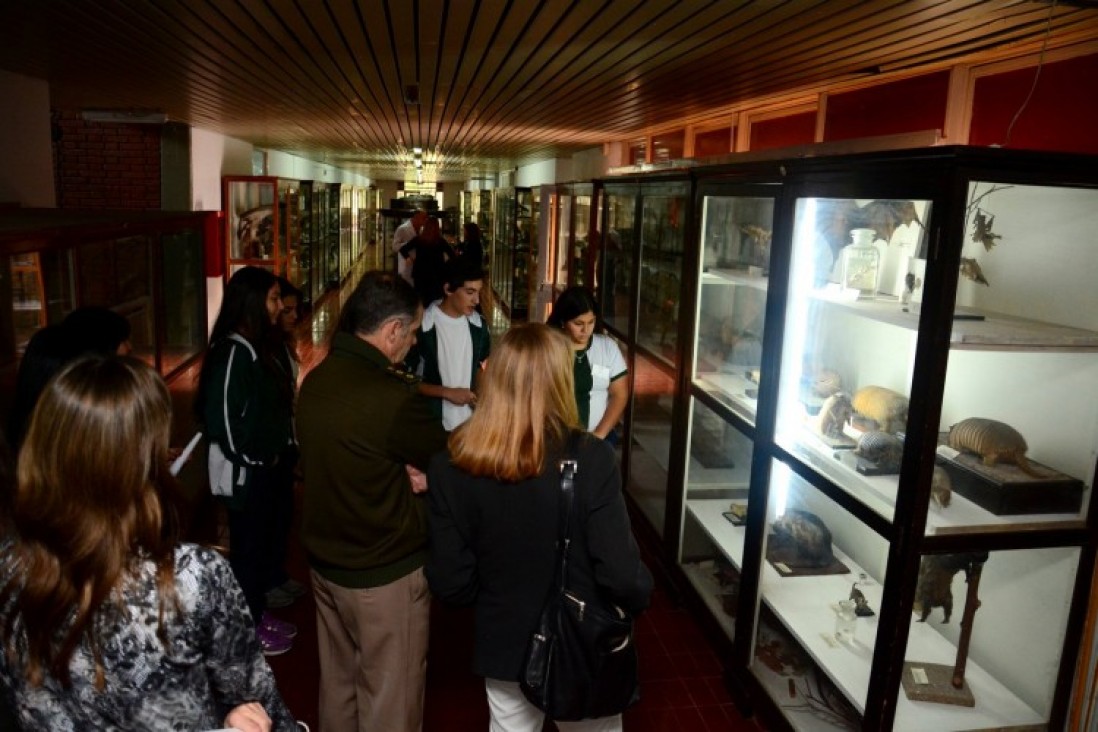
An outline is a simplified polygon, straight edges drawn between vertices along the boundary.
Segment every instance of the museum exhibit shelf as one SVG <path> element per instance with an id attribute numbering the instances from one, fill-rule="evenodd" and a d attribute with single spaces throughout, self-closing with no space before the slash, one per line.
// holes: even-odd
<path id="1" fill-rule="evenodd" d="M 1095 522 L 1089 510 L 1098 457 L 1098 290 L 1091 281 L 1098 264 L 1098 160 L 997 149 L 943 148 L 694 167 L 684 175 L 635 175 L 605 180 L 604 245 L 599 267 L 602 320 L 628 351 L 635 386 L 623 452 L 627 495 L 662 537 L 684 587 L 713 620 L 708 626 L 727 653 L 730 687 L 772 729 L 926 730 L 1059 729 L 1065 722 L 1095 557 Z M 671 308 L 658 283 L 677 275 Z M 847 621 L 850 607 L 873 610 Z"/>

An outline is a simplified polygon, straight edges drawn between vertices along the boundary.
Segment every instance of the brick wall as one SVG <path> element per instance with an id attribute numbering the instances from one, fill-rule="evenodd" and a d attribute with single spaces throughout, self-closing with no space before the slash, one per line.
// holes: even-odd
<path id="1" fill-rule="evenodd" d="M 85 122 L 78 112 L 65 112 L 54 110 L 52 114 L 55 179 L 58 207 L 70 209 L 126 209 L 157 210 L 161 209 L 161 125 Z"/>

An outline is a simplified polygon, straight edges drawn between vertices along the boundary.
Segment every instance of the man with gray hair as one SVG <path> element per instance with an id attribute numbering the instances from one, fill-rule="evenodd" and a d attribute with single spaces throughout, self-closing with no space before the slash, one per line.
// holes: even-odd
<path id="1" fill-rule="evenodd" d="M 328 356 L 304 379 L 298 400 L 297 423 L 305 485 L 301 534 L 310 565 L 317 610 L 320 669 L 320 732 L 366 729 L 418 732 L 422 726 L 430 598 L 423 571 L 427 555 L 425 502 L 420 495 L 427 487 L 421 474 L 433 454 L 445 448 L 446 434 L 425 398 L 418 394 L 417 378 L 398 366 L 412 345 L 424 311 L 412 286 L 393 273 L 367 272 L 346 302 Z"/>

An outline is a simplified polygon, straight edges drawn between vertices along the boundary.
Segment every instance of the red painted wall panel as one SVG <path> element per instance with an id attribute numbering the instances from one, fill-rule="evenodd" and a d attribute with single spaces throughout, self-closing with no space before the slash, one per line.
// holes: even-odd
<path id="1" fill-rule="evenodd" d="M 1033 85 L 1037 66 L 980 78 L 976 80 L 969 142 L 973 145 L 1000 145 L 1017 148 L 1098 154 L 1098 54 L 1043 65 L 1032 95 L 1014 126 L 1008 143 L 1007 131 L 1014 116 L 1022 106 Z"/>
<path id="2" fill-rule="evenodd" d="M 942 71 L 853 91 L 828 96 L 825 124 L 824 140 L 831 141 L 944 128 L 949 82 L 949 71 Z"/>
<path id="3" fill-rule="evenodd" d="M 750 150 L 754 151 L 796 145 L 809 144 L 814 141 L 816 122 L 816 111 L 808 112 L 754 122 L 751 124 L 750 141 Z"/>

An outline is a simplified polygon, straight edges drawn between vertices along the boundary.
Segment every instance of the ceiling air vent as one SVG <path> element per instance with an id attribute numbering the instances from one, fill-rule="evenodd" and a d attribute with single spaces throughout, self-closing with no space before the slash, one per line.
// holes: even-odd
<path id="1" fill-rule="evenodd" d="M 404 86 L 404 102 L 408 105 L 419 105 L 420 103 L 419 84 L 410 84 Z"/>

